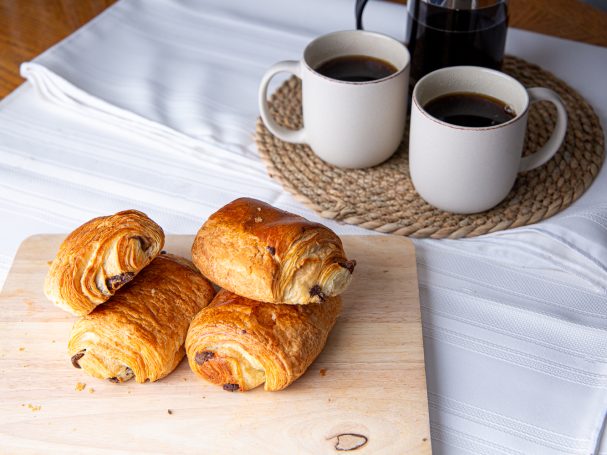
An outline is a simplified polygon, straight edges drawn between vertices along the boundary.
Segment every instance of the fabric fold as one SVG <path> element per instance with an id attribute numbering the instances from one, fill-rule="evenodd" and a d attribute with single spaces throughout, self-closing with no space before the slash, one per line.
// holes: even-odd
<path id="1" fill-rule="evenodd" d="M 21 73 L 33 86 L 40 97 L 44 100 L 77 115 L 81 115 L 89 121 L 102 123 L 115 128 L 160 144 L 164 145 L 171 154 L 176 153 L 186 156 L 207 161 L 213 161 L 220 166 L 225 157 L 225 150 L 232 151 L 232 164 L 241 164 L 241 171 L 255 173 L 261 176 L 265 176 L 265 169 L 257 159 L 242 146 L 234 144 L 218 144 L 210 138 L 197 139 L 182 133 L 170 127 L 148 119 L 136 113 L 118 107 L 84 91 L 42 65 L 34 62 L 21 64 Z"/>

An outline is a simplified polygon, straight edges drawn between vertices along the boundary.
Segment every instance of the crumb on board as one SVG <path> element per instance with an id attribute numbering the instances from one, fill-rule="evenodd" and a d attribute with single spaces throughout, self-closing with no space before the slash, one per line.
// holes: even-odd
<path id="1" fill-rule="evenodd" d="M 187 381 L 187 378 L 185 377 L 183 377 L 183 381 Z"/>
<path id="2" fill-rule="evenodd" d="M 34 412 L 36 411 L 40 411 L 41 410 L 41 406 L 39 405 L 33 405 L 30 403 L 26 406 Z"/>
<path id="3" fill-rule="evenodd" d="M 91 393 L 91 394 L 95 392 L 95 389 L 91 387 L 89 387 L 88 392 Z"/>
<path id="4" fill-rule="evenodd" d="M 170 409 L 167 409 L 167 413 L 170 415 L 174 414 L 172 413 L 174 412 Z"/>
<path id="5" fill-rule="evenodd" d="M 78 382 L 75 387 L 75 390 L 79 392 L 85 389 L 86 385 L 87 384 Z"/>
<path id="6" fill-rule="evenodd" d="M 52 263 L 53 262 L 49 260 L 48 262 L 47 260 L 47 264 L 49 267 Z"/>
<path id="7" fill-rule="evenodd" d="M 57 341 L 53 340 L 52 339 L 52 343 L 55 343 Z"/>
<path id="8" fill-rule="evenodd" d="M 321 368 L 319 372 L 321 374 L 319 375 L 324 377 L 326 374 L 327 370 L 325 368 Z"/>
<path id="9" fill-rule="evenodd" d="M 19 351 L 25 351 L 25 347 L 19 347 Z"/>

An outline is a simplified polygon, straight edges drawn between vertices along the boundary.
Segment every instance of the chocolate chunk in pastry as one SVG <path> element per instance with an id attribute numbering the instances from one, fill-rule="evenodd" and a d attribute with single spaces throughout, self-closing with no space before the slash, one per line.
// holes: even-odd
<path id="1" fill-rule="evenodd" d="M 81 368 L 78 362 L 80 358 L 81 358 L 84 356 L 85 350 L 82 350 L 71 357 L 71 362 L 74 367 L 79 369 Z"/>
<path id="2" fill-rule="evenodd" d="M 128 210 L 113 215 L 96 218 L 79 227 L 65 239 L 51 265 L 45 281 L 44 291 L 46 296 L 59 307 L 77 316 L 88 314 L 98 305 L 107 301 L 116 291 L 129 282 L 158 255 L 164 244 L 164 234 L 161 228 L 143 213 L 133 210 Z"/>
<path id="3" fill-rule="evenodd" d="M 190 326 L 185 344 L 190 367 L 198 376 L 229 391 L 247 391 L 265 383 L 264 388 L 268 391 L 277 391 L 287 387 L 302 375 L 323 349 L 330 331 L 339 315 L 341 304 L 340 297 L 330 297 L 322 304 L 312 303 L 308 305 L 280 305 L 256 301 L 242 297 L 222 289 L 210 304 L 196 315 Z"/>
<path id="4" fill-rule="evenodd" d="M 88 375 L 118 383 L 127 381 L 133 377 L 139 382 L 155 381 L 167 375 L 178 365 L 185 353 L 184 344 L 189 325 L 194 316 L 212 300 L 215 292 L 211 283 L 198 272 L 190 261 L 170 254 L 160 255 L 136 276 L 130 284 L 115 295 L 107 302 L 81 318 L 74 324 L 69 341 L 68 349 L 73 365 L 84 370 Z"/>
<path id="5" fill-rule="evenodd" d="M 200 365 L 214 357 L 214 353 L 210 351 L 204 351 L 196 353 L 195 358 L 195 362 Z"/>
<path id="6" fill-rule="evenodd" d="M 343 292 L 351 280 L 356 261 L 347 259 L 341 241 L 337 235 L 326 227 L 273 207 L 255 199 L 243 198 L 235 200 L 212 215 L 199 230 L 192 248 L 193 262 L 205 276 L 218 285 L 239 295 L 261 301 L 274 303 L 305 304 L 323 302 L 327 297 L 336 296 Z"/>
<path id="7" fill-rule="evenodd" d="M 110 277 L 111 278 L 106 279 L 106 286 L 109 290 L 114 292 L 125 284 L 129 282 L 134 278 L 135 274 L 134 272 L 125 272 L 118 275 Z"/>

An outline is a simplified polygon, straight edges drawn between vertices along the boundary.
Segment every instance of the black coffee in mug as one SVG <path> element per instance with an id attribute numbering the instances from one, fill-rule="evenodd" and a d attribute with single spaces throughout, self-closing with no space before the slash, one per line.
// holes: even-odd
<path id="1" fill-rule="evenodd" d="M 475 93 L 460 92 L 443 95 L 433 99 L 424 105 L 424 109 L 432 116 L 444 122 L 459 126 L 470 127 L 488 127 L 505 123 L 514 118 L 516 114 L 512 108 L 507 104 L 500 100 L 487 95 Z"/>
<path id="2" fill-rule="evenodd" d="M 397 69 L 390 63 L 378 58 L 362 55 L 348 55 L 334 58 L 323 63 L 318 66 L 315 71 L 327 77 L 338 80 L 350 82 L 367 82 L 382 79 L 397 72 Z"/>

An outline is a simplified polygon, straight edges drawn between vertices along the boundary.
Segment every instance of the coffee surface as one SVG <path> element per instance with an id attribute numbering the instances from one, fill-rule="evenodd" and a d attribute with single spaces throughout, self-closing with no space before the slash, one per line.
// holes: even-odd
<path id="1" fill-rule="evenodd" d="M 314 70 L 327 77 L 338 80 L 350 82 L 365 82 L 377 80 L 384 78 L 398 71 L 392 64 L 383 60 L 369 56 L 359 55 L 351 55 L 334 58 L 323 63 Z"/>
<path id="2" fill-rule="evenodd" d="M 506 122 L 514 118 L 516 114 L 512 108 L 502 101 L 492 97 L 475 93 L 462 92 L 458 93 L 453 93 L 441 96 L 434 99 L 425 104 L 424 108 L 429 114 L 438 119 L 445 122 L 460 126 L 469 127 L 486 127 L 498 125 Z"/>

